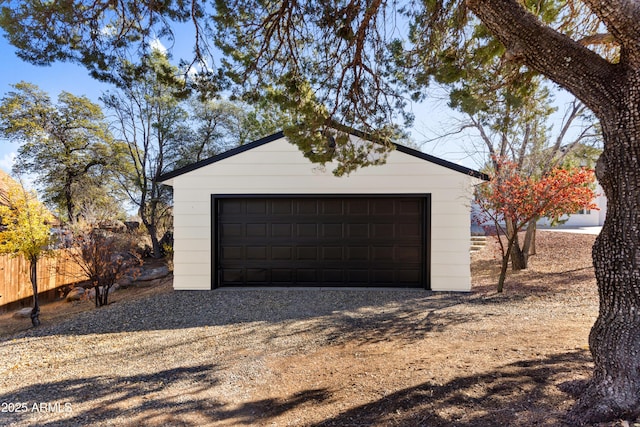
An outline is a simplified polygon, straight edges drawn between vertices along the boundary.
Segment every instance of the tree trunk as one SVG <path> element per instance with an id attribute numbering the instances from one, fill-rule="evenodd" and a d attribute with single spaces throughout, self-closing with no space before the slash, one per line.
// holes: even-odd
<path id="1" fill-rule="evenodd" d="M 30 317 L 31 317 L 32 324 L 35 328 L 40 325 L 39 314 L 40 312 L 38 296 L 37 275 L 37 259 L 30 259 L 30 280 L 32 285 L 33 295 L 33 306 Z"/>
<path id="2" fill-rule="evenodd" d="M 528 258 L 527 254 L 522 250 L 520 246 L 519 237 L 514 225 L 508 220 L 506 223 L 507 232 L 507 236 L 509 241 L 513 240 L 511 246 L 511 253 L 510 257 L 511 259 L 512 271 L 519 271 L 527 268 L 527 264 Z"/>
<path id="3" fill-rule="evenodd" d="M 625 100 L 617 116 L 612 120 L 602 120 L 605 142 L 605 149 L 596 166 L 596 174 L 607 196 L 608 208 L 605 224 L 593 247 L 593 259 L 600 300 L 599 314 L 589 336 L 589 343 L 595 366 L 593 376 L 585 390 L 572 409 L 569 419 L 577 424 L 622 419 L 632 420 L 640 415 L 640 205 L 640 114 L 638 108 L 640 100 L 640 83 L 631 86 L 628 92 L 629 99 Z"/>
<path id="4" fill-rule="evenodd" d="M 516 236 L 511 259 L 512 263 L 512 271 L 519 271 L 528 268 L 528 264 L 529 256 L 535 254 L 535 240 L 536 224 L 535 220 L 532 220 L 528 223 L 522 247 L 519 243 L 519 237 Z"/>
<path id="5" fill-rule="evenodd" d="M 64 187 L 64 192 L 66 213 L 70 224 L 75 224 L 75 213 L 74 198 L 72 190 L 72 186 L 73 180 L 71 175 L 67 174 Z"/>
<path id="6" fill-rule="evenodd" d="M 106 306 L 108 303 L 108 296 L 109 294 L 110 286 L 104 285 L 103 288 L 103 292 L 101 302 L 101 306 Z"/>
<path id="7" fill-rule="evenodd" d="M 497 293 L 503 293 L 504 284 L 506 279 L 506 275 L 508 267 L 508 263 L 511 256 L 511 253 L 514 247 L 517 247 L 517 244 L 515 242 L 515 237 L 511 236 L 507 241 L 507 250 L 504 254 L 502 258 L 501 270 L 497 287 Z"/>
<path id="8" fill-rule="evenodd" d="M 518 236 L 516 236 L 512 246 L 511 257 L 512 271 L 520 271 L 527 268 L 528 258 L 525 252 L 521 249 Z"/>
<path id="9" fill-rule="evenodd" d="M 524 268 L 528 267 L 528 260 L 529 256 L 536 254 L 536 245 L 535 247 L 537 225 L 535 220 L 531 220 L 528 224 L 523 245 L 523 252 L 525 252 L 527 256 L 526 263 L 527 261 L 527 266 Z"/>
<path id="10" fill-rule="evenodd" d="M 590 349 L 594 360 L 593 377 L 568 415 L 572 425 L 636 418 L 640 413 L 640 49 L 638 42 L 637 19 L 640 9 L 638 2 L 584 0 L 592 12 L 596 12 L 620 47 L 618 61 L 610 62 L 594 51 L 547 26 L 514 0 L 467 0 L 466 4 L 503 43 L 510 56 L 540 72 L 575 95 L 591 109 L 600 121 L 605 144 L 603 152 L 596 166 L 596 175 L 607 197 L 608 211 L 604 226 L 593 247 L 593 259 L 599 295 L 599 314 L 589 336 Z"/>
<path id="11" fill-rule="evenodd" d="M 152 257 L 157 259 L 161 257 L 161 250 L 158 237 L 157 236 L 157 229 L 155 225 L 156 224 L 148 224 L 147 227 L 151 241 L 152 245 Z"/>
<path id="12" fill-rule="evenodd" d="M 156 216 L 157 202 L 154 201 L 147 204 L 143 197 L 143 202 L 140 207 L 139 211 L 139 215 L 146 228 L 151 241 L 152 249 L 151 256 L 156 259 L 161 257 L 162 255 L 158 237 L 157 220 Z"/>

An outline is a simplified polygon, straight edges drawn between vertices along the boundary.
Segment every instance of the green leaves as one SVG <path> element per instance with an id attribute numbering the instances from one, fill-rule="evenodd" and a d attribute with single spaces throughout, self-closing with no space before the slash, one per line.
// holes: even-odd
<path id="1" fill-rule="evenodd" d="M 100 107 L 83 96 L 77 96 L 64 91 L 59 95 L 57 104 L 53 103 L 48 95 L 32 84 L 22 82 L 13 86 L 15 90 L 8 93 L 0 102 L 0 135 L 10 139 L 22 142 L 14 168 L 17 172 L 37 175 L 46 201 L 59 208 L 71 223 L 75 221 L 79 206 L 85 194 L 90 193 L 90 189 L 103 188 L 111 173 L 127 168 L 122 156 L 122 148 L 109 131 Z"/>
<path id="2" fill-rule="evenodd" d="M 181 0 L 173 0 L 146 2 L 131 0 L 99 0 L 89 3 L 81 1 L 56 1 L 26 0 L 24 1 L 7 1 L 0 13 L 0 25 L 5 31 L 10 41 L 18 50 L 18 54 L 23 60 L 38 65 L 46 65 L 58 61 L 71 61 L 84 65 L 94 77 L 103 80 L 109 80 L 112 75 L 111 70 L 123 56 L 123 48 L 137 46 L 131 51 L 144 52 L 149 51 L 152 43 L 156 36 L 163 36 L 172 40 L 173 34 L 171 22 L 184 22 L 193 15 L 203 17 L 203 10 L 199 2 L 185 2 Z"/>
<path id="3" fill-rule="evenodd" d="M 240 91 L 260 97 L 266 97 L 281 106 L 285 113 L 297 118 L 294 122 L 306 128 L 308 134 L 319 133 L 332 122 L 338 122 L 355 129 L 368 132 L 391 125 L 398 117 L 396 107 L 403 102 L 396 87 L 384 80 L 389 70 L 386 59 L 390 56 L 386 43 L 392 39 L 386 29 L 384 14 L 391 11 L 393 6 L 383 1 L 374 1 L 366 5 L 354 0 L 340 1 L 333 3 L 315 1 L 303 3 L 293 2 L 267 3 L 255 0 L 217 2 L 215 19 L 217 24 L 216 42 L 227 55 L 230 74 L 241 87 Z"/>

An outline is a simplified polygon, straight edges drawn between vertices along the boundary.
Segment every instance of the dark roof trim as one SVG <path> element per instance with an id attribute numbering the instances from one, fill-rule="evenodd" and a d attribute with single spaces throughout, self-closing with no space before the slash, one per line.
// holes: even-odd
<path id="1" fill-rule="evenodd" d="M 247 151 L 265 144 L 284 137 L 283 131 L 281 131 L 276 133 L 244 145 L 242 145 L 217 155 L 183 167 L 178 169 L 161 175 L 158 179 L 159 183 L 192 171 L 196 170 L 200 168 L 217 162 L 233 156 L 240 153 Z"/>
<path id="2" fill-rule="evenodd" d="M 401 152 L 408 154 L 438 165 L 467 175 L 487 181 L 491 180 L 487 174 L 463 166 L 413 149 L 399 144 L 395 144 L 396 149 Z"/>
<path id="3" fill-rule="evenodd" d="M 161 175 L 158 180 L 160 182 L 166 181 L 184 174 L 198 169 L 260 146 L 284 137 L 283 131 L 281 131 L 253 142 L 232 149 L 220 154 Z M 421 159 L 473 177 L 488 181 L 489 179 L 488 175 L 477 171 L 421 152 L 398 144 L 394 144 L 397 150 Z M 356 135 L 355 136 L 363 137 L 366 135 Z"/>

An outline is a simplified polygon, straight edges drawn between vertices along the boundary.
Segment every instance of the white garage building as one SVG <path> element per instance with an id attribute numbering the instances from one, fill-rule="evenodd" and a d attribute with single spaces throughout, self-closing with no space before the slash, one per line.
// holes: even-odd
<path id="1" fill-rule="evenodd" d="M 399 145 L 389 155 L 385 164 L 358 169 L 348 176 L 336 177 L 331 172 L 331 164 L 324 168 L 312 163 L 281 132 L 163 175 L 161 181 L 174 189 L 174 289 L 179 290 L 206 290 L 221 287 L 412 287 L 443 291 L 468 291 L 470 287 L 470 205 L 473 187 L 487 177 L 480 173 Z"/>

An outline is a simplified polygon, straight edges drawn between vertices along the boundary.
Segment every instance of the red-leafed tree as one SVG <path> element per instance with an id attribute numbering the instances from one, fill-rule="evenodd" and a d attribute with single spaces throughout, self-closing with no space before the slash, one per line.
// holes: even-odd
<path id="1" fill-rule="evenodd" d="M 502 160 L 498 160 L 494 163 L 499 165 L 494 176 L 490 181 L 479 186 L 476 192 L 476 201 L 480 209 L 477 220 L 482 223 L 489 222 L 495 226 L 502 258 L 501 270 L 497 289 L 499 293 L 503 291 L 509 259 L 519 232 L 523 230 L 531 221 L 540 218 L 548 218 L 556 221 L 562 216 L 576 212 L 581 209 L 598 209 L 593 203 L 596 194 L 592 188 L 595 178 L 594 171 L 583 168 L 562 169 L 557 167 L 541 177 L 536 177 L 531 175 L 523 176 L 514 162 Z"/>

